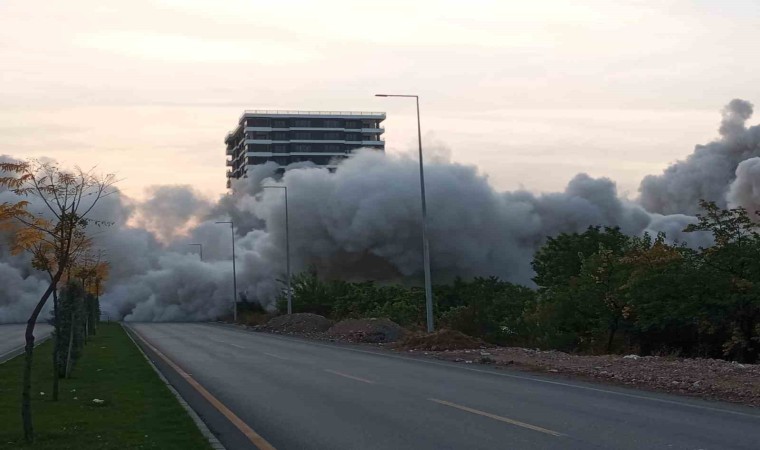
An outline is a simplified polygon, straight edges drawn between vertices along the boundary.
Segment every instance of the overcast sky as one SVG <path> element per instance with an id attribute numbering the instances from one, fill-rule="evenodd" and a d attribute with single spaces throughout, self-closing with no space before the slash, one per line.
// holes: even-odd
<path id="1" fill-rule="evenodd" d="M 641 176 L 654 173 L 717 135 L 720 108 L 735 96 L 760 103 L 758 88 L 760 27 L 760 0 L 549 1 L 421 1 L 316 1 L 200 0 L 60 1 L 0 0 L 0 152 L 20 157 L 51 156 L 67 164 L 95 165 L 124 179 L 119 185 L 129 194 L 140 198 L 147 186 L 157 184 L 192 184 L 210 196 L 225 192 L 224 135 L 235 126 L 242 110 L 259 108 L 387 111 L 387 152 L 406 152 L 417 144 L 412 101 L 373 98 L 376 92 L 418 93 L 422 100 L 422 122 L 425 141 L 441 156 L 448 150 L 453 161 L 478 165 L 498 189 L 526 188 L 533 191 L 559 190 L 578 171 L 617 180 L 620 190 L 634 198 Z"/>

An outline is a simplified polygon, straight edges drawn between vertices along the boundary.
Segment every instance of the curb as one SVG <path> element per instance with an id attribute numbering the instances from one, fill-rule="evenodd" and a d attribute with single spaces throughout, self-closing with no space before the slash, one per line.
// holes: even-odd
<path id="1" fill-rule="evenodd" d="M 198 415 L 190 406 L 181 395 L 171 384 L 154 364 L 137 343 L 132 335 L 133 331 L 122 322 L 121 325 L 127 335 L 149 364 L 153 369 L 160 379 L 172 393 L 194 422 L 203 435 L 209 442 L 214 450 L 227 450 Z"/>
<path id="2" fill-rule="evenodd" d="M 11 360 L 16 357 L 24 354 L 25 350 L 25 345 L 23 345 L 0 355 L 0 364 L 3 364 Z M 35 338 L 35 342 L 34 347 L 37 347 L 52 337 L 52 331 L 51 333 L 39 339 Z"/>

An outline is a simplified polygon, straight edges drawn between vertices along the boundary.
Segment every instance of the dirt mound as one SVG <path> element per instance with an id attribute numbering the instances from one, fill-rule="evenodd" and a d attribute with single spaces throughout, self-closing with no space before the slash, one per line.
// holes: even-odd
<path id="1" fill-rule="evenodd" d="M 399 343 L 398 348 L 409 350 L 429 350 L 433 351 L 452 350 L 477 349 L 487 346 L 484 342 L 480 340 L 464 334 L 458 331 L 443 329 L 430 334 L 421 334 L 409 336 Z"/>
<path id="2" fill-rule="evenodd" d="M 292 333 L 306 333 L 323 332 L 328 330 L 333 323 L 324 317 L 319 315 L 308 313 L 296 313 L 296 314 L 276 316 L 267 322 L 263 329 L 270 331 Z"/>
<path id="3" fill-rule="evenodd" d="M 354 342 L 377 343 L 385 343 L 397 341 L 406 334 L 406 330 L 394 322 L 388 319 L 350 319 L 341 321 L 337 323 L 328 330 L 329 335 L 346 339 Z"/>

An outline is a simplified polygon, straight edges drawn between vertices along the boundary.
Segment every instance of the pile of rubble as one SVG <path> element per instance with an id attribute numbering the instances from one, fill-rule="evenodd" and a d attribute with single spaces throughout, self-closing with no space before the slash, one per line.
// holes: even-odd
<path id="1" fill-rule="evenodd" d="M 383 344 L 396 342 L 408 334 L 407 330 L 391 320 L 382 318 L 358 319 L 348 319 L 335 323 L 322 316 L 309 313 L 295 313 L 297 314 L 276 316 L 263 325 L 246 327 L 256 331 L 260 331 L 305 337 L 315 339 L 355 343 Z"/>
<path id="2" fill-rule="evenodd" d="M 266 331 L 278 333 L 299 334 L 310 334 L 326 332 L 332 325 L 331 321 L 320 315 L 308 313 L 296 313 L 294 314 L 277 316 L 268 321 L 264 326 L 255 327 L 260 331 Z"/>

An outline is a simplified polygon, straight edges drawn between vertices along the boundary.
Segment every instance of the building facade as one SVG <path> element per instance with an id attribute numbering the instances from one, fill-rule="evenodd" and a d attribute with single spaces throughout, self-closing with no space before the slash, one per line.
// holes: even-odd
<path id="1" fill-rule="evenodd" d="M 246 110 L 240 118 L 237 128 L 228 134 L 225 139 L 227 160 L 227 188 L 231 186 L 231 179 L 245 177 L 249 167 L 272 161 L 283 167 L 296 162 L 309 162 L 334 170 L 336 162 L 349 156 L 351 152 L 359 148 L 370 148 L 384 151 L 385 142 L 382 137 L 384 130 L 380 125 L 385 118 L 385 112 L 282 111 Z"/>

